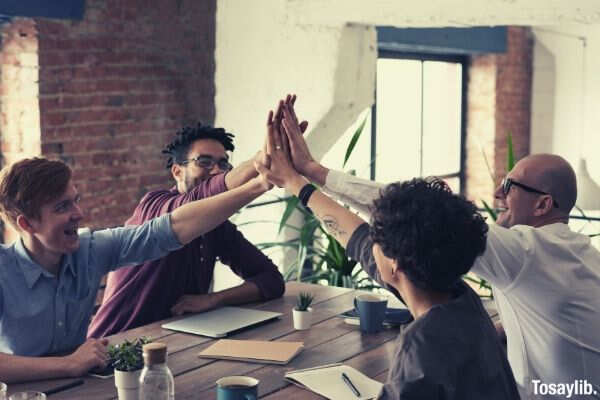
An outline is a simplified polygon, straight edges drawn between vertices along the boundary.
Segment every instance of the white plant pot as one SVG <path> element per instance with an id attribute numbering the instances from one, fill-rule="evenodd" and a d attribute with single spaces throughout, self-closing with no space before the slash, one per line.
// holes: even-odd
<path id="1" fill-rule="evenodd" d="M 305 311 L 299 311 L 294 308 L 293 311 L 293 320 L 294 328 L 298 330 L 305 330 L 310 328 L 312 324 L 312 308 L 310 307 Z"/>
<path id="2" fill-rule="evenodd" d="M 139 378 L 142 370 L 132 371 L 123 371 L 115 370 L 114 373 L 115 381 L 115 385 L 117 389 L 118 395 L 118 400 L 139 400 Z"/>

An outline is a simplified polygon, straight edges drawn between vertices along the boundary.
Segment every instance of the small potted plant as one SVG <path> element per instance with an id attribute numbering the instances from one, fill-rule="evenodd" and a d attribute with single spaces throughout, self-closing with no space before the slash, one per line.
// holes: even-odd
<path id="1" fill-rule="evenodd" d="M 117 345 L 110 345 L 108 349 L 108 353 L 112 367 L 114 368 L 115 382 L 117 389 L 119 400 L 138 400 L 139 396 L 139 377 L 144 364 L 142 356 L 142 346 L 152 341 L 144 336 L 133 341 L 126 340 L 122 343 Z"/>
<path id="2" fill-rule="evenodd" d="M 294 328 L 300 330 L 309 329 L 312 324 L 312 309 L 310 306 L 314 298 L 312 294 L 308 292 L 300 292 L 297 298 L 297 302 L 296 306 L 293 310 L 293 318 Z"/>

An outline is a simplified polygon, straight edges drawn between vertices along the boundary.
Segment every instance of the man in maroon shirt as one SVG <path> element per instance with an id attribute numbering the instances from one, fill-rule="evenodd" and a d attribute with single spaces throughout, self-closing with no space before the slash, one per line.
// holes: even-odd
<path id="1" fill-rule="evenodd" d="M 88 330 L 88 336 L 98 338 L 187 312 L 202 312 L 221 306 L 265 300 L 282 296 L 284 289 L 284 282 L 282 276 L 272 261 L 246 239 L 231 222 L 227 221 L 210 232 L 163 258 L 145 263 L 140 266 L 128 267 L 109 273 L 103 301 Z M 257 175 L 252 159 L 234 168 L 229 164 L 227 151 L 233 151 L 232 135 L 223 129 L 200 125 L 183 128 L 163 152 L 169 156 L 167 164 L 177 184 L 169 190 L 154 191 L 145 195 L 126 224 L 137 225 L 168 212 L 191 201 L 215 195 L 241 185 Z M 240 285 L 220 292 L 209 293 L 216 260 L 229 266 L 238 275 L 246 281 Z"/>

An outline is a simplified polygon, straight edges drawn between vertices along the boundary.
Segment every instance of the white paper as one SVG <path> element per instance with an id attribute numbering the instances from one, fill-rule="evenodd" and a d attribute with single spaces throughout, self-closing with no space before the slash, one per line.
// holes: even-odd
<path id="1" fill-rule="evenodd" d="M 288 372 L 284 377 L 306 388 L 331 400 L 346 400 L 350 399 L 365 400 L 376 398 L 382 388 L 383 384 L 368 377 L 359 371 L 349 366 L 341 364 L 335 364 L 321 367 L 311 368 L 304 370 Z M 342 379 L 342 373 L 346 374 L 360 393 L 360 397 L 356 396 L 353 392 Z"/>

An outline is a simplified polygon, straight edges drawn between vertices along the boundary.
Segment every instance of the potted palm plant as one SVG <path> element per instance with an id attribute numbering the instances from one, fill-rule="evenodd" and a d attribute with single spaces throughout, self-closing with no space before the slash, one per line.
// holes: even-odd
<path id="1" fill-rule="evenodd" d="M 300 292 L 297 298 L 297 302 L 296 306 L 293 310 L 293 318 L 294 328 L 300 330 L 304 330 L 310 328 L 312 324 L 312 309 L 310 306 L 314 298 L 312 294 L 308 292 Z"/>
<path id="2" fill-rule="evenodd" d="M 110 345 L 108 349 L 111 364 L 114 369 L 115 381 L 115 386 L 117 387 L 118 397 L 119 400 L 138 400 L 139 396 L 139 378 L 143 365 L 142 349 L 143 345 L 151 342 L 150 338 L 142 337 L 131 341 L 126 340 L 122 343 L 117 345 Z"/>

